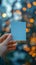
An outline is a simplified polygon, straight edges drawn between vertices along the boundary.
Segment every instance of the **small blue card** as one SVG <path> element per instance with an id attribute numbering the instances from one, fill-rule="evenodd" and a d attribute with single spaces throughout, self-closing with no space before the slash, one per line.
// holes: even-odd
<path id="1" fill-rule="evenodd" d="M 13 37 L 13 40 L 16 41 L 26 41 L 26 22 L 14 21 L 11 23 L 11 33 Z"/>

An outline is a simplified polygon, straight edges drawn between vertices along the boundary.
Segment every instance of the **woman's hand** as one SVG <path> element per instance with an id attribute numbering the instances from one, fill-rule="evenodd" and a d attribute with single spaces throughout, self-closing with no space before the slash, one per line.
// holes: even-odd
<path id="1" fill-rule="evenodd" d="M 12 41 L 14 42 L 10 41 L 12 36 L 10 35 L 12 34 L 5 34 L 1 37 L 0 38 L 0 55 L 1 57 L 3 53 L 7 50 L 10 50 L 8 51 L 13 50 L 16 48 L 16 46 L 15 48 L 16 42 Z"/>

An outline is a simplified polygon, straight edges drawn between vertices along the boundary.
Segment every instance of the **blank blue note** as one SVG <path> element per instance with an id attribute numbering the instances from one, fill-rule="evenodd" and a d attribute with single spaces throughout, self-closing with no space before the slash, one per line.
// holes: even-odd
<path id="1" fill-rule="evenodd" d="M 16 41 L 25 41 L 26 39 L 26 22 L 24 22 L 15 21 L 11 22 L 11 33 L 13 37 L 13 40 Z"/>

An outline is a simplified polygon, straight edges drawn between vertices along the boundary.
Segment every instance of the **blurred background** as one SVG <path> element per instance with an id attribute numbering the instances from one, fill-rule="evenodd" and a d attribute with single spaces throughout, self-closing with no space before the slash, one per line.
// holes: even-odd
<path id="1" fill-rule="evenodd" d="M 15 51 L 16 54 L 19 54 L 17 52 L 19 52 L 21 50 L 21 52 L 20 53 L 22 53 L 20 54 L 20 57 L 22 56 L 23 59 L 23 56 L 25 56 L 25 54 L 27 55 L 27 59 L 29 60 L 25 62 L 25 61 L 22 60 L 22 63 L 21 64 L 15 63 L 15 65 L 36 65 L 36 0 L 0 0 L 0 38 L 4 33 L 11 33 L 11 26 L 10 24 L 12 21 L 21 21 L 21 22 L 26 22 L 26 39 L 27 39 L 26 41 L 22 42 L 19 43 L 19 44 L 15 47 L 19 49 L 17 51 Z M 26 52 L 26 53 L 23 53 L 22 49 L 24 50 L 24 52 Z M 30 61 L 31 58 L 33 59 Z M 16 59 L 18 55 L 16 56 Z M 11 53 L 10 53 L 11 54 Z M 24 54 L 24 55 L 23 54 Z M 22 55 L 23 55 L 23 56 Z M 28 57 L 29 56 L 29 57 Z M 26 59 L 26 58 L 25 58 Z M 14 65 L 14 64 L 13 65 Z"/>

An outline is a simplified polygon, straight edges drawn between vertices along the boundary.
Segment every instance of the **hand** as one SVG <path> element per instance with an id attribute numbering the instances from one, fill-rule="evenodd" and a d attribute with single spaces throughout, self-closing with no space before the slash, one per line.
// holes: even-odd
<path id="1" fill-rule="evenodd" d="M 11 40 L 11 34 L 5 34 L 1 37 L 0 38 L 0 55 L 1 57 L 3 53 L 7 50 L 11 50 L 15 49 L 15 44 L 16 42 L 9 41 Z"/>
<path id="2" fill-rule="evenodd" d="M 5 34 L 1 37 L 0 38 L 0 56 L 4 53 L 7 48 L 7 44 L 10 40 L 11 38 L 11 34 Z"/>

